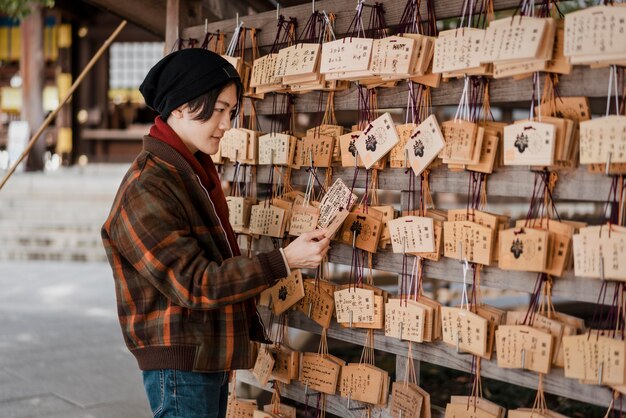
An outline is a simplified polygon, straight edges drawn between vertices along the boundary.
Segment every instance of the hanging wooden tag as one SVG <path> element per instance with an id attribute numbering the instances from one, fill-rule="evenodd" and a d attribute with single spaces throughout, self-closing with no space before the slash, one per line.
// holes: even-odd
<path id="1" fill-rule="evenodd" d="M 528 228 L 511 228 L 499 232 L 499 255 L 498 264 L 500 269 L 507 270 L 512 270 L 538 272 L 542 272 L 546 269 L 548 248 L 549 244 L 549 232 L 547 231 Z"/>
<path id="2" fill-rule="evenodd" d="M 347 134 L 342 135 L 339 137 L 341 158 L 341 163 L 342 167 L 355 167 L 355 157 L 356 159 L 356 163 L 358 167 L 364 167 L 363 162 L 361 159 L 360 155 L 358 155 L 355 143 L 362 133 L 362 131 L 354 131 Z"/>
<path id="3" fill-rule="evenodd" d="M 376 405 L 379 404 L 384 392 L 388 391 L 388 384 L 386 388 L 384 386 L 388 376 L 387 372 L 372 365 L 361 363 L 351 363 L 342 367 L 339 385 L 340 395 L 346 398 L 349 396 L 351 400 L 364 402 Z"/>
<path id="4" fill-rule="evenodd" d="M 580 164 L 606 163 L 609 161 L 616 163 L 626 163 L 626 116 L 611 115 L 606 117 L 596 118 L 580 123 Z"/>
<path id="5" fill-rule="evenodd" d="M 229 196 L 226 199 L 229 211 L 229 221 L 233 227 L 248 227 L 250 219 L 252 206 L 256 204 L 256 199 L 252 198 Z"/>
<path id="6" fill-rule="evenodd" d="M 480 316 L 488 321 L 487 336 L 487 348 L 485 358 L 491 359 L 495 346 L 495 332 L 498 326 L 504 323 L 507 316 L 507 312 L 489 305 L 482 304 L 476 307 L 476 313 Z"/>
<path id="7" fill-rule="evenodd" d="M 293 159 L 293 153 L 295 149 L 295 138 L 287 134 L 275 133 L 269 133 L 258 138 L 259 144 L 259 165 L 266 165 L 272 164 L 277 165 L 290 165 Z"/>
<path id="8" fill-rule="evenodd" d="M 279 416 L 272 413 L 259 410 L 255 410 L 253 414 L 253 418 L 280 418 Z"/>
<path id="9" fill-rule="evenodd" d="M 408 162 L 408 157 L 405 148 L 413 132 L 418 125 L 414 123 L 406 123 L 408 124 L 396 125 L 396 130 L 400 141 L 391 149 L 389 156 L 389 165 L 393 168 L 404 168 Z"/>
<path id="10" fill-rule="evenodd" d="M 364 208 L 359 207 L 348 214 L 342 225 L 339 235 L 339 241 L 348 245 L 355 245 L 355 247 L 371 253 L 376 252 L 382 228 L 382 214 L 374 209 L 368 207 L 366 214 Z"/>
<path id="11" fill-rule="evenodd" d="M 617 226 L 603 226 L 604 230 L 598 227 L 591 227 L 581 228 L 579 234 L 573 236 L 574 262 L 574 270 L 576 276 L 584 277 L 601 278 L 603 273 L 605 279 L 609 279 L 621 281 L 626 281 L 626 233 L 620 232 Z"/>
<path id="12" fill-rule="evenodd" d="M 626 381 L 626 341 L 608 336 L 606 330 L 592 330 L 591 332 L 580 335 L 563 337 L 565 377 L 580 379 L 584 382 L 592 384 L 623 385 Z"/>
<path id="13" fill-rule="evenodd" d="M 499 144 L 500 144 L 500 137 L 496 135 L 491 135 L 485 134 L 483 138 L 483 142 L 478 164 L 466 164 L 466 170 L 489 174 L 493 173 L 497 156 Z"/>
<path id="14" fill-rule="evenodd" d="M 515 123 L 504 128 L 503 152 L 504 152 L 504 165 L 526 165 L 549 166 L 554 164 L 556 130 L 553 124 L 532 121 L 525 121 L 521 123 Z"/>
<path id="15" fill-rule="evenodd" d="M 299 310 L 309 317 L 323 328 L 329 328 L 334 311 L 335 306 L 333 297 L 334 293 L 334 285 L 328 283 L 331 289 L 326 289 L 322 286 L 316 284 L 314 279 L 304 281 L 305 297 L 298 302 L 297 309 Z"/>
<path id="16" fill-rule="evenodd" d="M 292 215 L 289 230 L 289 234 L 295 236 L 299 236 L 304 233 L 312 231 L 316 229 L 320 212 L 320 208 L 312 205 L 306 206 L 299 204 L 294 204 L 292 211 Z"/>
<path id="17" fill-rule="evenodd" d="M 304 297 L 304 286 L 301 271 L 298 269 L 294 269 L 289 276 L 278 281 L 275 285 L 270 288 L 271 302 L 272 311 L 276 315 L 281 314 L 293 306 Z"/>
<path id="18" fill-rule="evenodd" d="M 487 356 L 487 333 L 488 325 L 487 320 L 467 310 L 453 307 L 441 307 L 442 317 L 442 329 L 443 341 L 448 344 L 458 348 L 458 350 L 468 352 L 483 357 Z"/>
<path id="19" fill-rule="evenodd" d="M 322 54 L 320 68 L 320 73 L 335 73 L 347 71 L 366 71 L 369 67 L 372 51 L 373 39 L 351 37 L 329 42 L 322 44 Z"/>
<path id="20" fill-rule="evenodd" d="M 518 325 L 501 325 L 496 332 L 496 338 L 497 360 L 498 367 L 507 368 L 521 368 L 534 371 L 540 373 L 549 373 L 551 364 L 553 347 L 553 338 L 551 334 L 545 332 L 528 326 Z"/>
<path id="21" fill-rule="evenodd" d="M 384 206 L 370 206 L 371 209 L 373 209 L 382 214 L 382 227 L 380 236 L 379 241 L 379 248 L 384 248 L 388 242 L 391 238 L 390 231 L 388 226 L 388 222 L 394 218 L 394 207 L 390 205 Z"/>
<path id="22" fill-rule="evenodd" d="M 331 167 L 334 145 L 334 138 L 326 135 L 307 135 L 302 140 L 302 151 L 300 155 L 300 161 L 298 161 L 299 165 L 307 167 L 310 166 L 312 157 L 313 166 L 318 167 Z"/>
<path id="23" fill-rule="evenodd" d="M 358 139 L 355 142 L 355 146 L 358 152 L 358 155 L 362 158 L 364 166 L 368 169 L 372 167 L 375 163 L 381 159 L 399 142 L 399 138 L 395 129 L 395 126 L 389 113 L 385 113 L 369 124 Z"/>
<path id="24" fill-rule="evenodd" d="M 435 243 L 435 250 L 431 252 L 421 252 L 411 253 L 412 255 L 416 255 L 423 258 L 434 261 L 439 261 L 443 252 L 443 238 L 444 233 L 443 228 L 444 222 L 443 222 L 434 218 L 433 227 Z"/>
<path id="25" fill-rule="evenodd" d="M 455 403 L 448 403 L 446 407 L 444 418 L 499 418 L 499 415 L 491 413 L 485 410 L 470 403 L 465 404 Z"/>
<path id="26" fill-rule="evenodd" d="M 347 323 L 349 324 L 357 322 L 373 322 L 374 318 L 374 291 L 366 289 L 350 287 L 345 289 L 334 292 L 335 308 L 338 323 Z"/>
<path id="27" fill-rule="evenodd" d="M 538 225 L 531 221 L 532 228 L 548 230 L 549 234 L 546 267 L 544 272 L 556 277 L 562 277 L 568 265 L 570 260 L 572 236 L 573 236 L 574 228 L 566 224 L 553 220 L 551 220 Z M 515 223 L 517 227 L 523 227 L 525 220 L 519 220 Z"/>
<path id="28" fill-rule="evenodd" d="M 385 305 L 385 335 L 402 340 L 411 341 L 420 343 L 424 341 L 424 333 L 426 317 L 426 310 L 423 306 L 412 300 L 393 299 L 389 299 Z"/>
<path id="29" fill-rule="evenodd" d="M 248 139 L 249 133 L 245 130 L 237 128 L 233 128 L 224 132 L 224 136 L 220 142 L 222 147 L 222 157 L 227 158 L 232 162 L 241 162 L 248 158 Z"/>
<path id="30" fill-rule="evenodd" d="M 279 50 L 279 63 L 281 56 L 284 56 L 285 62 L 284 73 L 280 74 L 282 76 L 298 76 L 314 74 L 318 67 L 319 59 L 320 44 L 316 43 L 301 43 Z"/>
<path id="31" fill-rule="evenodd" d="M 256 400 L 252 399 L 245 399 L 229 397 L 228 401 L 227 408 L 226 418 L 254 418 L 254 411 L 257 410 L 257 404 Z"/>
<path id="32" fill-rule="evenodd" d="M 444 222 L 444 256 L 450 258 L 458 259 L 485 265 L 490 265 L 492 256 L 493 234 L 494 233 L 492 229 L 469 221 L 451 222 Z"/>
<path id="33" fill-rule="evenodd" d="M 434 222 L 432 218 L 413 216 L 406 216 L 394 219 L 388 222 L 391 236 L 392 247 L 394 253 L 404 253 L 431 252 L 435 251 Z"/>
<path id="34" fill-rule="evenodd" d="M 405 149 L 408 154 L 410 166 L 416 176 L 420 175 L 438 155 L 441 150 L 445 147 L 445 141 L 434 113 L 421 123 L 411 134 L 410 138 L 407 142 Z"/>
<path id="35" fill-rule="evenodd" d="M 417 418 L 421 417 L 424 404 L 424 399 L 421 393 L 417 389 L 417 385 L 409 382 L 401 382 L 395 381 L 392 386 L 392 399 L 390 407 L 390 413 L 394 418 L 413 417 Z"/>
<path id="36" fill-rule="evenodd" d="M 549 50 L 551 51 L 554 39 L 545 36 L 549 23 L 549 19 L 538 18 L 523 16 L 519 17 L 509 17 L 491 21 L 486 31 L 482 47 L 479 53 L 480 62 L 518 61 L 539 58 L 541 49 L 546 47 L 545 44 L 549 43 Z"/>
<path id="37" fill-rule="evenodd" d="M 375 293 L 373 297 L 374 303 L 374 314 L 372 319 L 367 321 L 357 322 L 352 322 L 352 328 L 371 329 L 383 329 L 385 325 L 385 296 L 376 294 Z M 350 328 L 350 323 L 340 323 L 338 324 L 345 328 Z"/>
<path id="38" fill-rule="evenodd" d="M 437 302 L 422 295 L 420 296 L 418 301 L 412 302 L 416 305 L 424 309 L 424 323 L 423 340 L 427 342 L 432 342 L 441 339 L 441 305 Z"/>
<path id="39" fill-rule="evenodd" d="M 282 345 L 271 349 L 275 362 L 271 374 L 272 378 L 286 384 L 290 384 L 292 379 L 297 379 L 299 376 L 299 359 L 300 353 Z"/>
<path id="40" fill-rule="evenodd" d="M 336 362 L 317 353 L 304 353 L 301 355 L 300 374 L 300 382 L 312 390 L 332 395 L 336 392 L 338 382 L 339 374 L 341 367 Z"/>
<path id="41" fill-rule="evenodd" d="M 281 208 L 271 205 L 266 206 L 263 202 L 259 204 L 252 206 L 250 220 L 250 233 L 257 235 L 263 235 L 280 238 L 284 235 L 284 222 L 285 210 Z"/>
<path id="42" fill-rule="evenodd" d="M 473 28 L 463 28 L 459 29 L 453 29 L 440 32 L 435 42 L 432 73 L 449 73 L 462 74 L 466 72 L 475 72 L 476 70 L 485 69 L 485 67 L 481 66 L 480 57 L 481 46 L 485 35 L 485 30 Z"/>
<path id="43" fill-rule="evenodd" d="M 259 383 L 264 386 L 268 383 L 272 370 L 273 370 L 275 361 L 274 358 L 266 346 L 262 346 L 259 351 L 257 357 L 253 370 L 253 374 Z"/>
<path id="44" fill-rule="evenodd" d="M 263 409 L 266 412 L 271 412 L 275 414 L 279 418 L 297 418 L 297 411 L 295 407 L 289 406 L 281 403 L 276 409 L 275 405 L 269 404 L 264 406 Z"/>
<path id="45" fill-rule="evenodd" d="M 532 327 L 543 331 L 550 334 L 554 337 L 554 346 L 552 362 L 553 364 L 560 349 L 564 331 L 564 325 L 556 320 L 548 318 L 546 316 L 539 314 L 534 314 Z M 524 311 L 508 311 L 506 317 L 506 325 L 522 325 L 528 313 Z"/>
<path id="46" fill-rule="evenodd" d="M 461 120 L 444 121 L 441 125 L 441 130 L 445 140 L 445 146 L 438 156 L 445 160 L 452 160 L 457 163 L 462 164 L 467 164 L 472 163 L 476 142 L 478 127 L 475 123 Z"/>
<path id="47" fill-rule="evenodd" d="M 408 77 L 413 67 L 416 57 L 416 49 L 415 40 L 411 38 L 396 36 L 391 36 L 381 39 L 379 44 L 380 48 L 380 52 L 375 63 L 370 63 L 370 67 L 375 75 L 390 75 Z"/>
<path id="48" fill-rule="evenodd" d="M 260 134 L 259 132 L 254 130 L 249 129 L 239 128 L 243 131 L 247 132 L 247 158 L 243 159 L 239 158 L 240 162 L 244 164 L 253 165 L 258 165 L 258 138 Z"/>
<path id="49" fill-rule="evenodd" d="M 337 179 L 326 193 L 320 203 L 320 214 L 318 222 L 318 227 L 328 229 L 328 236 L 332 237 L 336 231 L 340 228 L 356 201 L 357 196 L 345 185 L 341 179 Z"/>
<path id="50" fill-rule="evenodd" d="M 484 398 L 480 397 L 476 397 L 460 396 L 452 395 L 450 400 L 450 404 L 469 406 L 471 410 L 475 406 L 485 412 L 489 414 L 489 417 L 498 418 L 503 418 L 506 412 L 505 408 L 490 401 Z"/>

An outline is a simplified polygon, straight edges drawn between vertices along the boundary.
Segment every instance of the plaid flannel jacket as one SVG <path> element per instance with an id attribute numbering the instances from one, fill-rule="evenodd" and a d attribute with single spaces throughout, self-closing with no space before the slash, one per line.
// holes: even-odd
<path id="1" fill-rule="evenodd" d="M 119 318 L 126 344 L 137 360 L 141 370 L 169 368 L 191 371 L 211 372 L 250 368 L 254 362 L 248 329 L 254 310 L 254 296 L 287 274 L 285 263 L 278 250 L 248 258 L 243 256 L 232 257 L 230 246 L 208 194 L 192 168 L 182 156 L 162 141 L 146 136 L 143 149 L 125 175 L 102 231 L 103 241 L 114 276 Z"/>

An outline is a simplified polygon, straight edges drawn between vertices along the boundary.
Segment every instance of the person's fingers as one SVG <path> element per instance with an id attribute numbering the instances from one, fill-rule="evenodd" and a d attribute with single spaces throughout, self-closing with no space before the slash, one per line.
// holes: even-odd
<path id="1" fill-rule="evenodd" d="M 321 229 L 317 229 L 309 232 L 307 236 L 308 240 L 321 240 L 326 235 L 327 231 L 327 229 L 323 228 Z"/>

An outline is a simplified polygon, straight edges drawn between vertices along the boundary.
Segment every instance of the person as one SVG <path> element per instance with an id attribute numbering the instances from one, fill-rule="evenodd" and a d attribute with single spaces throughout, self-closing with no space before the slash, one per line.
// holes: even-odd
<path id="1" fill-rule="evenodd" d="M 102 238 L 114 277 L 119 319 L 126 344 L 143 372 L 143 381 L 150 406 L 155 417 L 224 417 L 226 413 L 229 371 L 252 368 L 254 361 L 251 341 L 263 341 L 265 337 L 262 323 L 256 309 L 255 296 L 289 274 L 291 269 L 317 267 L 329 248 L 329 238 L 324 230 L 317 230 L 298 237 L 285 248 L 258 254 L 251 258 L 240 255 L 235 235 L 228 219 L 228 208 L 216 169 L 210 156 L 218 151 L 220 140 L 238 111 L 242 94 L 242 83 L 234 67 L 217 54 L 203 49 L 185 49 L 166 56 L 150 70 L 140 88 L 147 105 L 160 113 L 143 142 L 143 148 L 124 177 L 102 229 Z"/>

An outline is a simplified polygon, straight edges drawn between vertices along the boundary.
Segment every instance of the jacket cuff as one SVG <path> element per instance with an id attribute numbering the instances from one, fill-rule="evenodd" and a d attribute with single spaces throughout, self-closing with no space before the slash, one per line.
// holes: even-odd
<path id="1" fill-rule="evenodd" d="M 280 250 L 277 249 L 270 252 L 258 254 L 259 260 L 267 278 L 268 284 L 271 286 L 278 280 L 288 276 L 288 268 Z"/>

